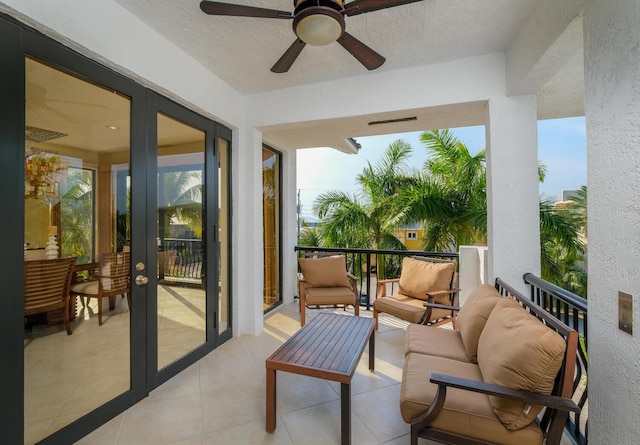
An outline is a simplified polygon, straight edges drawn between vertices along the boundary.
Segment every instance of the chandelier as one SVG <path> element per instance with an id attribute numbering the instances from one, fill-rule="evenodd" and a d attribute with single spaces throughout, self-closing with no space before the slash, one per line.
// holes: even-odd
<path id="1" fill-rule="evenodd" d="M 58 189 L 59 185 L 65 178 L 67 170 L 67 165 L 57 154 L 31 147 L 25 149 L 25 198 L 52 198 L 58 196 Z"/>

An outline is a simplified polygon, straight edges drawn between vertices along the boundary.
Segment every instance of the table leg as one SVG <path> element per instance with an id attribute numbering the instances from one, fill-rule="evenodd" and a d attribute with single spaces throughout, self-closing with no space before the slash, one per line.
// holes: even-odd
<path id="1" fill-rule="evenodd" d="M 266 369 L 266 431 L 270 433 L 274 432 L 276 425 L 276 369 Z"/>
<path id="2" fill-rule="evenodd" d="M 350 383 L 341 383 L 341 445 L 351 445 L 351 400 Z"/>
<path id="3" fill-rule="evenodd" d="M 373 330 L 371 335 L 369 339 L 369 368 L 372 372 L 374 370 L 375 354 L 375 330 Z"/>

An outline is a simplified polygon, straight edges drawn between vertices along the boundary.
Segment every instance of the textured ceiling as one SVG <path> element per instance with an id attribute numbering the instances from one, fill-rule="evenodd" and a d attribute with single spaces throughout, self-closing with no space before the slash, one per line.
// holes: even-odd
<path id="1" fill-rule="evenodd" d="M 366 69 L 337 43 L 322 47 L 306 46 L 287 74 L 273 74 L 269 69 L 295 40 L 291 20 L 257 18 L 209 16 L 199 9 L 200 0 L 171 1 L 163 0 L 116 0 L 147 24 L 193 57 L 228 84 L 243 94 L 248 94 L 366 74 Z M 345 18 L 347 31 L 385 57 L 387 61 L 378 71 L 396 70 L 504 50 L 512 37 L 536 3 L 536 0 L 426 0 L 415 3 Z M 281 10 L 293 10 L 293 0 L 234 0 L 227 2 Z"/>
<path id="2" fill-rule="evenodd" d="M 210 16 L 200 11 L 199 0 L 116 0 L 165 38 L 172 42 L 237 91 L 246 95 L 296 86 L 365 75 L 368 71 L 337 43 L 322 47 L 306 46 L 289 71 L 283 74 L 271 73 L 270 68 L 295 39 L 291 20 L 259 18 Z M 387 62 L 375 71 L 392 71 L 503 51 L 532 16 L 540 0 L 425 0 L 415 3 L 345 18 L 347 31 L 386 58 Z M 437 128 L 484 124 L 485 103 L 468 103 L 430 109 L 401 110 L 380 114 L 311 122 L 295 122 L 261 129 L 265 142 L 284 148 L 331 147 L 350 153 L 356 151 L 348 139 L 362 136 L 427 130 Z M 545 54 L 545 61 L 533 72 L 538 79 L 550 79 L 529 91 L 537 91 L 539 119 L 584 115 L 583 54 L 582 49 L 581 18 L 577 20 Z M 293 0 L 231 0 L 230 3 L 282 10 L 293 10 Z M 370 121 L 402 118 L 416 116 L 413 121 L 375 126 L 368 125 Z M 51 107 L 56 103 L 46 102 Z"/>

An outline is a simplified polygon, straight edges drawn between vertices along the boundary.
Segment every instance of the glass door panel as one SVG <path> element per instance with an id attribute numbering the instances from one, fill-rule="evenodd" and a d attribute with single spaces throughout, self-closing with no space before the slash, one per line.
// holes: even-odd
<path id="1" fill-rule="evenodd" d="M 25 252 L 24 390 L 25 444 L 35 443 L 131 389 L 129 292 L 127 292 L 128 272 L 124 275 L 122 292 L 103 298 L 97 298 L 108 284 L 105 278 L 109 268 L 103 259 L 113 253 L 124 262 L 128 257 L 130 126 L 130 101 L 128 97 L 77 78 L 31 58 L 26 58 L 26 75 L 25 186 L 24 190 L 25 210 L 24 245 Z M 60 258 L 75 258 L 74 272 L 71 277 L 71 295 L 57 265 Z"/>
<path id="2" fill-rule="evenodd" d="M 157 320 L 158 336 L 158 369 L 162 369 L 205 343 L 206 339 L 206 289 L 205 285 L 206 257 L 206 246 L 203 239 L 204 190 L 205 133 L 163 114 L 158 114 L 158 156 L 157 160 L 158 178 L 157 236 L 158 252 Z"/>
<path id="3" fill-rule="evenodd" d="M 263 308 L 265 312 L 271 309 L 281 302 L 280 285 L 280 187 L 280 155 L 267 147 L 263 147 L 262 154 L 263 213 L 264 285 Z"/>

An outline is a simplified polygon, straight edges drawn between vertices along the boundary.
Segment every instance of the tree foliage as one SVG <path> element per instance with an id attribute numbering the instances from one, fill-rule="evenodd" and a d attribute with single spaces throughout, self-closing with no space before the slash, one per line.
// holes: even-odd
<path id="1" fill-rule="evenodd" d="M 397 225 L 394 215 L 390 210 L 394 199 L 409 179 L 408 174 L 407 159 L 413 149 L 405 140 L 397 140 L 390 145 L 380 160 L 373 166 L 369 163 L 357 177 L 356 181 L 361 187 L 360 193 L 353 195 L 339 191 L 333 191 L 322 194 L 315 200 L 313 210 L 323 222 L 319 227 L 322 239 L 326 246 L 337 246 L 349 248 L 388 249 L 402 250 L 404 246 L 393 234 Z"/>
<path id="2" fill-rule="evenodd" d="M 405 140 L 394 141 L 375 165 L 368 164 L 356 178 L 362 190 L 354 195 L 339 191 L 328 192 L 318 197 L 314 204 L 314 210 L 322 221 L 315 241 L 334 247 L 384 249 L 405 249 L 393 232 L 402 225 L 419 224 L 425 229 L 421 247 L 426 251 L 456 252 L 461 245 L 486 244 L 487 236 L 486 156 L 485 149 L 472 156 L 464 143 L 456 138 L 449 129 L 429 131 L 421 135 L 421 141 L 427 151 L 427 158 L 421 170 L 409 169 L 406 162 L 413 149 Z M 586 187 L 582 187 L 574 203 L 560 208 L 547 198 L 540 198 L 540 220 L 541 268 L 543 278 L 580 295 L 586 296 L 586 274 L 583 267 L 585 248 L 586 220 Z M 546 175 L 546 165 L 538 163 L 538 176 L 541 183 Z"/>

